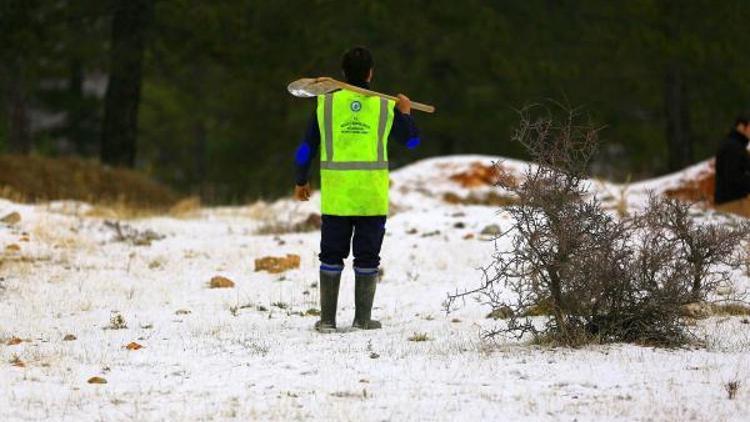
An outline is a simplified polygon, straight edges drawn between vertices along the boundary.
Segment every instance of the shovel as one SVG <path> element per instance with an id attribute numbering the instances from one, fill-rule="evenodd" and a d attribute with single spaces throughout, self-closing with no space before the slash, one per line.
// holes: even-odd
<path id="1" fill-rule="evenodd" d="M 293 96 L 307 98 L 326 94 L 339 89 L 347 90 L 369 96 L 376 96 L 394 101 L 398 101 L 397 97 L 358 87 L 334 79 L 329 77 L 320 77 L 316 78 L 303 78 L 292 82 L 288 85 L 287 89 Z M 411 106 L 413 109 L 429 113 L 436 111 L 434 106 L 424 104 L 412 101 Z"/>

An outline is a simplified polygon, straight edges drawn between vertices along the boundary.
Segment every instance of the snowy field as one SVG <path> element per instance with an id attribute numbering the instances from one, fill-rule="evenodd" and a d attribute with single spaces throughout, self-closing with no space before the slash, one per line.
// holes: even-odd
<path id="1" fill-rule="evenodd" d="M 707 335 L 707 347 L 668 350 L 628 345 L 613 345 L 571 349 L 541 348 L 513 342 L 494 343 L 482 340 L 479 332 L 497 322 L 484 318 L 489 310 L 473 302 L 446 316 L 441 305 L 448 292 L 477 285 L 482 279 L 478 268 L 489 263 L 495 244 L 479 233 L 488 225 L 509 226 L 508 217 L 495 206 L 450 204 L 441 199 L 446 193 L 483 195 L 494 187 L 465 188 L 447 177 L 478 163 L 490 164 L 492 157 L 464 156 L 423 161 L 393 173 L 392 197 L 395 214 L 389 219 L 383 253 L 384 276 L 378 287 L 373 315 L 384 323 L 382 331 L 347 330 L 353 317 L 353 277 L 349 260 L 343 279 L 338 313 L 339 331 L 325 336 L 311 330 L 316 317 L 306 313 L 317 306 L 318 232 L 257 235 L 274 222 L 301 221 L 317 209 L 317 195 L 306 205 L 285 201 L 242 207 L 203 209 L 183 218 L 165 217 L 123 221 L 121 229 L 159 235 L 147 245 L 117 240 L 117 231 L 101 217 L 88 217 L 89 205 L 64 202 L 31 206 L 0 200 L 0 217 L 18 211 L 21 222 L 0 226 L 0 420 L 313 420 L 711 420 L 750 421 L 750 325 L 745 317 L 715 317 L 700 321 L 694 330 Z M 612 202 L 638 208 L 646 189 L 664 188 L 682 175 L 627 187 L 592 181 L 592 190 Z M 300 254 L 301 267 L 279 274 L 255 271 L 255 258 Z M 235 281 L 235 288 L 211 289 L 207 283 L 217 274 Z M 724 386 L 731 381 L 741 382 L 736 399 L 729 400 Z M 737 289 L 748 287 L 748 277 L 737 275 Z M 506 161 L 507 167 L 518 171 L 523 163 Z M 101 377 L 107 384 L 89 384 L 91 377 Z M 132 341 L 144 347 L 134 351 L 125 347 Z M 725 218 L 708 212 L 708 218 Z"/>

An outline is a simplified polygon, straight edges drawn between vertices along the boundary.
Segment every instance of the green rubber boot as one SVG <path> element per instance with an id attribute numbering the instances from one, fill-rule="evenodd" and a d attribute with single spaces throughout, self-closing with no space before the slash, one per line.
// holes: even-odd
<path id="1" fill-rule="evenodd" d="M 336 317 L 338 296 L 341 276 L 341 272 L 320 271 L 320 279 L 319 283 L 320 295 L 320 306 L 321 316 L 320 320 L 315 323 L 314 327 L 316 331 L 323 333 L 329 333 L 335 331 L 336 327 Z"/>
<path id="2" fill-rule="evenodd" d="M 379 329 L 382 327 L 381 322 L 371 319 L 371 314 L 377 282 L 378 274 L 355 274 L 355 316 L 353 324 L 354 328 L 369 330 L 374 329 Z"/>

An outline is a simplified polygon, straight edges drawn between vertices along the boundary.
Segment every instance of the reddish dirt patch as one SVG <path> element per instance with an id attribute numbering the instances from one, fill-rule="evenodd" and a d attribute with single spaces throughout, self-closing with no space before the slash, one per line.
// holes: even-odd
<path id="1" fill-rule="evenodd" d="M 132 342 L 127 345 L 124 347 L 128 350 L 135 351 L 143 348 L 143 346 L 135 342 Z"/>
<path id="2" fill-rule="evenodd" d="M 513 184 L 516 184 L 516 179 L 511 172 L 500 164 L 494 165 L 486 165 L 479 162 L 473 162 L 468 170 L 450 176 L 450 180 L 456 182 L 465 188 L 471 188 L 494 185 L 501 181 L 508 181 Z"/>
<path id="3" fill-rule="evenodd" d="M 669 197 L 690 201 L 704 202 L 710 205 L 713 204 L 715 185 L 715 161 L 711 160 L 708 167 L 689 180 L 684 180 L 680 186 L 665 191 L 664 194 Z"/>

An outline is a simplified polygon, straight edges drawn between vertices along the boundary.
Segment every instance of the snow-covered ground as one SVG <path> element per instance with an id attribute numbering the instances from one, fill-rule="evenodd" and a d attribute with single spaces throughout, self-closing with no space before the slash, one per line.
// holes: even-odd
<path id="1" fill-rule="evenodd" d="M 515 343 L 490 343 L 481 339 L 480 331 L 496 322 L 485 318 L 488 309 L 471 302 L 455 313 L 445 315 L 441 305 L 448 292 L 477 285 L 481 280 L 480 267 L 489 263 L 495 244 L 479 234 L 489 223 L 507 227 L 510 218 L 493 206 L 449 204 L 441 199 L 445 193 L 469 194 L 468 190 L 447 177 L 476 163 L 490 164 L 496 157 L 466 156 L 430 159 L 392 173 L 394 210 L 383 249 L 384 277 L 378 287 L 374 316 L 384 323 L 380 331 L 353 331 L 346 328 L 353 317 L 353 277 L 350 264 L 342 280 L 337 333 L 322 336 L 311 329 L 316 317 L 303 315 L 317 305 L 318 232 L 260 235 L 254 234 L 268 222 L 301 221 L 317 208 L 318 195 L 304 205 L 287 200 L 244 207 L 202 209 L 190 218 L 157 217 L 122 222 L 141 232 L 151 230 L 165 238 L 138 246 L 115 240 L 116 231 L 101 218 L 87 217 L 88 205 L 63 202 L 32 206 L 0 200 L 0 217 L 15 211 L 23 217 L 19 223 L 0 227 L 0 420 L 297 420 L 750 420 L 750 325 L 741 317 L 708 318 L 695 328 L 709 337 L 706 348 L 669 350 L 623 345 L 596 346 L 572 350 L 534 347 Z M 624 195 L 622 186 L 591 181 L 592 190 L 616 203 L 623 194 L 631 208 L 643 203 L 645 189 L 657 189 L 666 183 L 633 184 Z M 254 272 L 254 258 L 299 253 L 302 267 L 280 274 Z M 217 274 L 237 282 L 234 288 L 210 289 L 207 282 Z M 737 398 L 728 400 L 725 384 L 740 381 Z M 504 161 L 507 167 L 521 174 L 523 162 Z M 124 348 L 132 341 L 144 346 L 139 351 Z M 738 276 L 736 284 L 747 288 L 748 277 Z M 88 384 L 96 376 L 106 379 L 107 384 Z M 409 341 L 416 334 L 426 334 L 427 341 Z M 484 194 L 493 188 L 477 187 L 470 191 Z M 123 329 L 110 327 L 118 315 Z"/>

